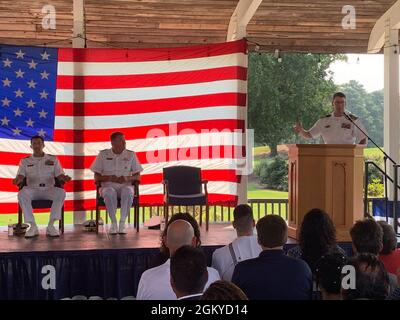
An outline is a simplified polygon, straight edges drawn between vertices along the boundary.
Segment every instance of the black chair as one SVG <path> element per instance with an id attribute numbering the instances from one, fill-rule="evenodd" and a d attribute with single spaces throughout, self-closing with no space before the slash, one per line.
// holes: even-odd
<path id="1" fill-rule="evenodd" d="M 53 200 L 32 200 L 32 208 L 35 209 L 47 209 L 51 208 Z M 16 233 L 24 233 L 26 228 L 23 223 L 23 216 L 22 209 L 18 202 L 18 222 L 16 226 Z M 59 229 L 61 233 L 64 233 L 64 207 L 63 205 L 61 212 L 61 219 L 59 222 Z M 64 182 L 59 180 L 56 177 L 54 186 L 60 188 L 64 189 Z M 26 181 L 26 177 L 19 186 L 19 190 L 20 190 L 25 186 L 27 185 Z"/>
<path id="2" fill-rule="evenodd" d="M 134 197 L 132 205 L 134 209 L 134 228 L 135 226 L 138 233 L 139 231 L 139 181 L 135 181 L 131 183 L 134 187 Z M 96 233 L 98 233 L 99 226 L 100 212 L 100 207 L 105 207 L 105 203 L 103 197 L 102 198 L 99 191 L 100 185 L 100 183 L 96 183 Z M 106 210 L 106 223 L 108 223 L 108 214 Z M 128 214 L 128 223 L 130 223 L 130 211 Z M 118 208 L 120 208 L 120 200 L 118 197 Z"/>
<path id="3" fill-rule="evenodd" d="M 163 168 L 163 178 L 164 208 L 164 213 L 165 223 L 167 223 L 169 218 L 169 205 L 186 206 L 191 206 L 200 205 L 200 226 L 202 223 L 202 215 L 203 213 L 202 206 L 206 206 L 206 231 L 208 231 L 209 225 L 209 210 L 207 185 L 208 181 L 201 179 L 201 169 L 196 167 L 186 166 L 174 166 Z M 204 184 L 204 193 L 202 187 Z"/>

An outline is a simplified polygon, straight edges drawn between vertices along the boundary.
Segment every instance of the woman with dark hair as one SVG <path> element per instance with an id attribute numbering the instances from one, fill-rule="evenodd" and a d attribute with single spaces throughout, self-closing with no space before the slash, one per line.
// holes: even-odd
<path id="1" fill-rule="evenodd" d="M 316 262 L 315 276 L 317 288 L 320 290 L 322 300 L 342 300 L 341 291 L 342 270 L 347 262 L 347 258 L 339 252 L 331 253 L 321 257 L 321 259 Z"/>
<path id="2" fill-rule="evenodd" d="M 222 280 L 218 280 L 211 284 L 201 297 L 200 300 L 248 300 L 248 299 L 244 292 L 237 286 L 231 282 Z"/>
<path id="3" fill-rule="evenodd" d="M 316 262 L 323 256 L 329 253 L 338 252 L 345 255 L 344 250 L 337 246 L 336 235 L 336 231 L 332 221 L 326 212 L 317 208 L 311 210 L 304 216 L 299 235 L 299 245 L 289 250 L 287 255 L 297 258 L 303 259 L 310 267 L 313 273 L 315 272 Z"/>

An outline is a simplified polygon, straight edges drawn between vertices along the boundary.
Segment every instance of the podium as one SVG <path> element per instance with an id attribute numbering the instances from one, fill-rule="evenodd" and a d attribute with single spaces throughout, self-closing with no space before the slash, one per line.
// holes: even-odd
<path id="1" fill-rule="evenodd" d="M 355 145 L 329 145 L 307 144 L 288 145 L 289 151 L 289 203 L 288 234 L 290 238 L 298 239 L 298 234 L 304 215 L 313 208 L 323 209 L 331 218 L 336 228 L 338 241 L 351 241 L 349 231 L 355 222 L 363 218 L 363 180 L 364 162 L 363 147 Z"/>

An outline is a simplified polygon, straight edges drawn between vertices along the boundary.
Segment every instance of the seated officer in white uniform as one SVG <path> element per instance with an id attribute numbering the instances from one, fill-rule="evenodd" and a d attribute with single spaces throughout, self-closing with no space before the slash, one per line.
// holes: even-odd
<path id="1" fill-rule="evenodd" d="M 214 251 L 212 259 L 212 267 L 218 271 L 222 279 L 227 281 L 231 281 L 232 276 L 235 266 L 242 261 L 258 257 L 262 250 L 261 246 L 259 245 L 257 237 L 254 233 L 255 222 L 253 216 L 252 208 L 248 204 L 243 204 L 236 207 L 233 214 L 234 216 L 233 226 L 236 230 L 237 238 L 228 245 Z"/>
<path id="2" fill-rule="evenodd" d="M 140 179 L 140 173 L 143 169 L 138 160 L 134 151 L 127 150 L 124 134 L 120 132 L 115 132 L 110 136 L 112 148 L 103 150 L 98 155 L 90 168 L 95 174 L 94 178 L 96 182 L 101 184 L 100 194 L 104 199 L 107 211 L 112 222 L 109 233 L 112 234 L 125 234 L 125 222 L 132 205 L 134 196 L 134 190 L 132 182 Z M 120 222 L 118 228 L 116 214 L 118 203 L 118 198 L 120 198 L 121 204 L 121 213 Z"/>
<path id="3" fill-rule="evenodd" d="M 49 223 L 46 230 L 46 235 L 54 237 L 59 236 L 59 231 L 54 226 L 54 221 L 61 219 L 61 212 L 66 194 L 63 188 L 55 187 L 55 176 L 62 184 L 71 180 L 71 178 L 64 174 L 63 170 L 58 160 L 55 156 L 43 153 L 44 143 L 44 139 L 40 136 L 35 136 L 31 138 L 31 147 L 33 150 L 33 155 L 22 159 L 20 162 L 17 177 L 12 181 L 16 185 L 20 185 L 26 177 L 26 184 L 18 193 L 18 200 L 24 214 L 25 220 L 30 226 L 25 235 L 27 238 L 36 236 L 39 234 L 33 213 L 32 200 L 52 200 L 52 205 Z"/>
<path id="4" fill-rule="evenodd" d="M 365 133 L 366 131 L 359 118 L 351 114 L 345 114 L 346 97 L 342 92 L 338 92 L 333 95 L 332 105 L 334 111 L 330 114 L 318 120 L 310 130 L 305 130 L 300 122 L 297 123 L 294 129 L 296 133 L 301 135 L 304 139 L 316 139 L 322 135 L 325 144 L 354 144 L 367 145 L 367 138 L 365 134 L 360 131 L 357 127 L 358 125 Z M 348 118 L 352 120 L 351 122 Z M 357 126 L 353 124 L 357 124 Z"/>
<path id="5" fill-rule="evenodd" d="M 178 300 L 172 288 L 170 280 L 170 258 L 164 264 L 147 270 L 143 273 L 140 279 L 136 299 L 139 300 Z M 196 247 L 197 242 L 192 225 L 187 221 L 179 219 L 169 224 L 166 237 L 166 245 L 168 248 L 171 256 L 173 256 L 176 250 L 185 245 Z M 220 279 L 218 272 L 214 268 L 207 267 L 208 279 L 206 284 L 204 290 L 208 288 L 210 284 Z"/>

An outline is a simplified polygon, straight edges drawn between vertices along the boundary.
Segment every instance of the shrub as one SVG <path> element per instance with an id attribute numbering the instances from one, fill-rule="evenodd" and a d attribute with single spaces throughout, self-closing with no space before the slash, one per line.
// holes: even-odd
<path id="1" fill-rule="evenodd" d="M 260 178 L 260 183 L 266 186 L 267 188 L 282 191 L 288 191 L 288 170 L 287 157 L 283 156 L 275 156 L 277 157 L 266 159 L 262 159 L 256 167 L 255 170 L 255 174 Z"/>

